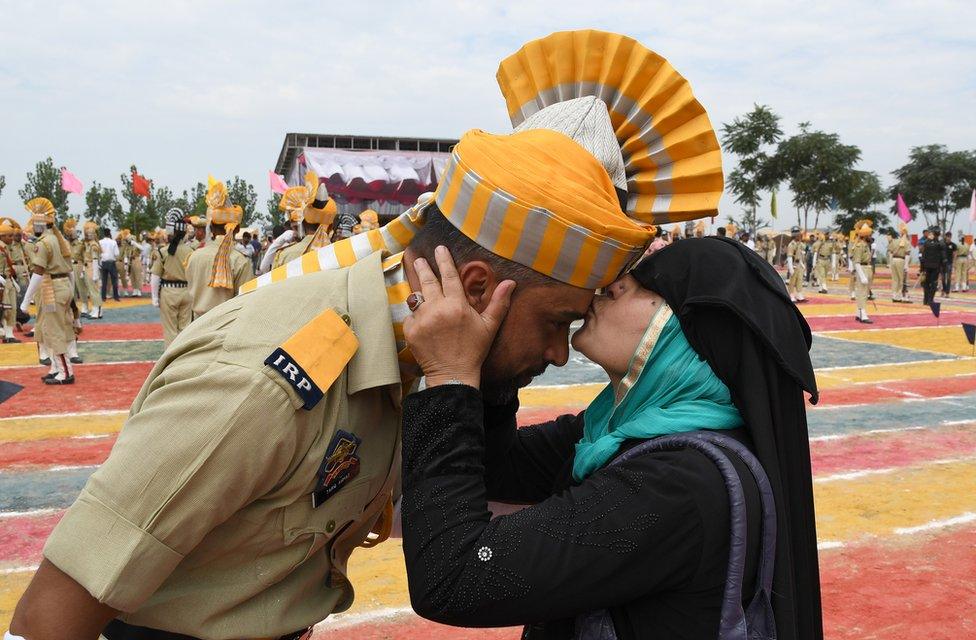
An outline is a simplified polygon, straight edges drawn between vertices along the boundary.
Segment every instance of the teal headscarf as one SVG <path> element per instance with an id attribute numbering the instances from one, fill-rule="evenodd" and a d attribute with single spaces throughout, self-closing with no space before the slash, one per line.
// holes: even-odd
<path id="1" fill-rule="evenodd" d="M 611 382 L 585 410 L 583 439 L 577 443 L 573 471 L 574 478 L 579 482 L 607 463 L 618 451 L 622 442 L 629 439 L 646 439 L 658 436 L 702 429 L 730 429 L 742 426 L 744 422 L 731 400 L 729 389 L 691 347 L 671 309 L 664 304 L 654 315 L 631 361 L 628 374 L 616 388 Z"/>

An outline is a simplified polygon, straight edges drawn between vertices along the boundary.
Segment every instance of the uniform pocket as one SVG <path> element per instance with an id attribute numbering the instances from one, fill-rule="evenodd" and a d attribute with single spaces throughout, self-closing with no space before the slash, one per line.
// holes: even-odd
<path id="1" fill-rule="evenodd" d="M 304 558 L 307 558 L 324 547 L 326 543 L 360 515 L 372 496 L 369 478 L 361 478 L 343 488 L 317 508 L 313 508 L 311 494 L 302 495 L 302 499 L 284 508 L 282 540 L 288 545 L 301 543 L 310 545 Z"/>

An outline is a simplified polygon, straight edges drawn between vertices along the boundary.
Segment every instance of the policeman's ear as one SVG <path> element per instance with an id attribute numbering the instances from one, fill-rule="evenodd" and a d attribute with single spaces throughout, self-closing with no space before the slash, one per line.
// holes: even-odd
<path id="1" fill-rule="evenodd" d="M 486 309 L 495 288 L 499 282 L 491 265 L 485 261 L 475 260 L 461 265 L 458 269 L 459 276 L 466 298 L 471 306 L 481 313 Z"/>

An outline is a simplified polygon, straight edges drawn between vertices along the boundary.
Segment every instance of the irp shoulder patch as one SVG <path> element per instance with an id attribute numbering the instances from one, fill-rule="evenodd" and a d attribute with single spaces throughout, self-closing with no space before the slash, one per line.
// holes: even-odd
<path id="1" fill-rule="evenodd" d="M 325 391 L 335 382 L 358 348 L 358 340 L 346 322 L 333 309 L 328 309 L 306 324 L 274 351 L 264 362 L 280 374 L 304 401 L 304 408 L 310 411 L 321 399 Z"/>

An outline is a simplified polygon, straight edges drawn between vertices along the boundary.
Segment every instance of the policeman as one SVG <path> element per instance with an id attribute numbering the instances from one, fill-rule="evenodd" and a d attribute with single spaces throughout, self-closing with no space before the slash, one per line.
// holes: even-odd
<path id="1" fill-rule="evenodd" d="M 360 222 L 353 227 L 353 233 L 356 234 L 363 233 L 370 230 L 379 228 L 379 222 L 378 213 L 371 209 L 365 209 L 359 216 Z"/>
<path id="2" fill-rule="evenodd" d="M 73 295 L 72 272 L 70 263 L 71 249 L 68 243 L 55 225 L 55 208 L 47 198 L 35 198 L 24 204 L 31 215 L 30 221 L 35 235 L 38 239 L 32 262 L 32 274 L 20 309 L 26 313 L 31 301 L 37 296 L 38 317 L 35 329 L 38 340 L 45 348 L 52 361 L 52 371 L 41 379 L 47 384 L 71 384 L 75 382 L 72 364 L 69 358 L 69 348 L 75 339 L 74 324 L 70 308 Z"/>
<path id="3" fill-rule="evenodd" d="M 9 218 L 0 218 L 0 326 L 3 330 L 2 343 L 17 343 L 21 341 L 13 336 L 13 332 L 17 321 L 16 316 L 18 303 L 17 299 L 20 287 L 13 261 L 10 254 L 10 246 L 14 232 L 14 228 Z"/>
<path id="4" fill-rule="evenodd" d="M 171 208 L 166 215 L 166 228 L 164 233 L 170 239 L 168 245 L 155 244 L 151 264 L 151 292 L 153 305 L 159 307 L 164 336 L 164 346 L 168 347 L 175 338 L 192 320 L 192 299 L 188 289 L 185 268 L 194 250 L 183 240 L 186 230 L 185 214 L 179 208 Z"/>
<path id="5" fill-rule="evenodd" d="M 910 303 L 906 293 L 907 259 L 911 250 L 911 243 L 908 237 L 908 229 L 906 224 L 902 223 L 899 228 L 899 237 L 892 239 L 889 245 L 889 250 L 892 280 L 892 302 Z"/>
<path id="6" fill-rule="evenodd" d="M 653 183 L 655 170 L 626 164 L 646 154 L 640 127 L 625 118 L 614 129 L 607 106 L 597 97 L 586 95 L 537 110 L 517 133 L 505 137 L 470 131 L 454 149 L 433 197 L 428 196 L 388 225 L 322 248 L 258 278 L 239 296 L 197 319 L 170 345 L 146 382 L 112 452 L 55 529 L 44 550 L 45 559 L 17 609 L 10 631 L 23 635 L 50 630 L 67 637 L 90 638 L 123 610 L 126 615 L 105 628 L 106 638 L 172 638 L 174 633 L 211 638 L 277 637 L 298 632 L 351 604 L 352 590 L 344 570 L 351 550 L 384 538 L 398 482 L 400 398 L 417 371 L 397 329 L 405 315 L 424 302 L 410 268 L 413 258 L 432 260 L 440 244 L 453 251 L 470 304 L 480 311 L 505 296 L 507 279 L 516 281 L 517 291 L 482 376 L 483 392 L 495 401 L 510 397 L 548 364 L 567 361 L 569 326 L 588 310 L 594 289 L 612 281 L 642 255 L 651 234 L 623 212 L 622 202 L 636 219 L 652 220 L 659 198 L 628 197 L 628 180 L 643 187 Z M 716 188 L 705 200 L 680 183 L 665 194 L 670 218 L 682 220 L 715 215 L 721 190 L 719 145 L 700 105 L 691 123 L 704 150 L 691 161 Z M 650 67 L 650 55 L 632 55 L 617 62 L 613 78 L 629 78 Z M 552 118 L 580 138 L 542 128 L 533 118 L 564 104 L 569 117 Z M 511 96 L 509 103 L 543 106 L 560 94 L 545 85 L 529 96 Z M 651 116 L 660 99 L 652 90 L 635 102 L 632 114 Z M 594 83 L 580 88 L 617 95 L 621 87 Z M 554 72 L 541 75 L 560 85 L 568 81 Z M 565 60 L 569 52 L 555 52 L 553 60 Z M 600 59 L 585 67 L 603 68 Z"/>
<path id="7" fill-rule="evenodd" d="M 86 282 L 86 287 L 88 298 L 82 301 L 83 305 L 87 305 L 90 311 L 88 317 L 92 319 L 99 319 L 103 318 L 102 309 L 102 299 L 100 294 L 101 248 L 98 241 L 98 227 L 96 223 L 89 221 L 83 225 L 83 232 L 82 275 Z"/>
<path id="8" fill-rule="evenodd" d="M 192 250 L 196 250 L 204 246 L 205 244 L 207 222 L 206 218 L 194 215 L 189 218 L 190 227 L 187 231 L 186 241 Z"/>
<path id="9" fill-rule="evenodd" d="M 816 260 L 815 267 L 816 278 L 819 289 L 819 293 L 828 293 L 827 286 L 827 276 L 832 250 L 831 244 L 826 233 L 821 232 L 817 234 L 817 238 L 813 245 L 812 250 Z"/>
<path id="10" fill-rule="evenodd" d="M 868 318 L 865 308 L 869 290 L 869 285 L 873 269 L 871 245 L 873 232 L 870 220 L 861 220 L 856 223 L 855 230 L 858 239 L 854 243 L 850 257 L 853 266 L 852 275 L 854 282 L 857 305 L 856 321 L 869 324 L 874 322 Z"/>
<path id="11" fill-rule="evenodd" d="M 12 263 L 20 290 L 18 294 L 18 308 L 25 295 L 28 282 L 30 278 L 30 259 L 23 243 L 23 232 L 19 223 L 11 218 L 5 218 L 13 230 L 9 241 L 5 241 L 7 245 L 7 253 Z M 27 320 L 23 318 L 23 312 L 19 312 L 18 325 Z"/>
<path id="12" fill-rule="evenodd" d="M 314 171 L 308 171 L 305 176 L 305 185 L 288 188 L 279 202 L 279 208 L 287 214 L 293 226 L 291 237 L 292 241 L 279 248 L 273 243 L 275 250 L 273 258 L 273 267 L 280 266 L 311 251 L 317 250 L 331 242 L 331 227 L 337 213 L 337 206 L 334 200 L 330 198 L 326 185 L 319 182 L 319 178 Z"/>
<path id="13" fill-rule="evenodd" d="M 801 230 L 797 225 L 791 228 L 792 239 L 788 245 L 786 253 L 787 261 L 787 287 L 792 301 L 798 303 L 807 302 L 803 293 L 803 283 L 804 277 L 806 248 L 802 238 Z"/>
<path id="14" fill-rule="evenodd" d="M 949 297 L 952 289 L 952 281 L 954 273 L 954 263 L 956 256 L 959 251 L 959 245 L 953 240 L 951 231 L 946 231 L 944 238 L 944 252 L 942 272 L 942 288 L 944 297 Z"/>
<path id="15" fill-rule="evenodd" d="M 254 277 L 250 259 L 232 249 L 235 242 L 234 231 L 242 220 L 243 212 L 240 206 L 230 204 L 227 200 L 227 192 L 224 183 L 213 180 L 208 188 L 206 199 L 208 207 L 207 217 L 213 241 L 194 251 L 189 260 L 185 270 L 194 318 L 200 317 L 211 309 L 235 296 L 242 285 Z"/>

